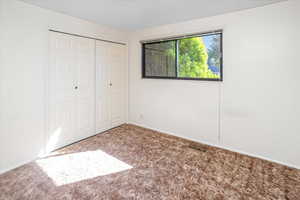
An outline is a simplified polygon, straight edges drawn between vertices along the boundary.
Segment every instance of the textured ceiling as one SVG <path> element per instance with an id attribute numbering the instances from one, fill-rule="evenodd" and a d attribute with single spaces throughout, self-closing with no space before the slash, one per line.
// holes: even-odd
<path id="1" fill-rule="evenodd" d="M 22 1 L 63 13 L 76 17 L 92 21 L 96 23 L 122 29 L 133 30 L 160 25 L 179 22 L 199 18 L 217 15 L 239 10 L 257 7 L 282 1 L 284 0 L 22 0 Z"/>

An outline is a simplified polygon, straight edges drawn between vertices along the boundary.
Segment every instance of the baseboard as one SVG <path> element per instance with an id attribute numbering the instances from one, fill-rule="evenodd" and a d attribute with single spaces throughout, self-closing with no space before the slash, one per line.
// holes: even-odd
<path id="1" fill-rule="evenodd" d="M 25 161 L 23 161 L 18 164 L 17 164 L 5 169 L 1 169 L 0 171 L 0 175 L 12 170 L 13 170 L 24 165 L 34 161 L 39 158 L 37 156 L 36 158 Z"/>
<path id="2" fill-rule="evenodd" d="M 300 169 L 300 166 L 298 166 L 275 160 L 262 156 L 254 154 L 235 149 L 225 146 L 202 141 L 196 140 L 192 138 L 187 137 L 182 135 L 172 133 L 168 131 L 163 130 L 147 126 L 136 122 L 130 121 L 127 123 L 138 126 L 152 130 L 167 134 L 186 139 L 192 141 L 208 145 L 210 146 L 219 148 L 224 149 L 229 151 L 234 152 L 256 158 L 264 160 L 278 164 L 286 166 L 291 168 Z"/>
<path id="3" fill-rule="evenodd" d="M 178 137 L 193 141 L 197 142 L 211 146 L 227 150 L 245 155 L 257 158 L 264 160 L 282 165 L 293 168 L 298 169 L 300 169 L 300 167 L 290 164 L 275 160 L 258 155 L 230 148 L 231 147 L 221 146 L 223 145 L 214 144 L 202 141 L 196 140 L 192 138 L 187 137 L 182 135 L 172 133 L 168 131 L 162 130 L 144 125 L 142 124 L 131 121 L 126 122 L 129 124 L 131 124 L 145 128 L 163 133 L 164 133 Z M 34 161 L 40 157 L 36 157 L 36 158 L 29 160 L 21 162 L 18 164 L 8 168 L 0 170 L 0 175 L 4 173 L 17 168 L 23 165 Z M 97 134 L 89 137 L 92 137 L 101 133 L 97 133 Z"/>

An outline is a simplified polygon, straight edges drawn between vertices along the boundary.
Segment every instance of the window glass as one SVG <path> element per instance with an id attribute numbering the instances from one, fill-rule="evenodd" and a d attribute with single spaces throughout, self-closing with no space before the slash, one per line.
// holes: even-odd
<path id="1" fill-rule="evenodd" d="M 176 50 L 175 41 L 170 41 L 166 42 L 162 42 L 150 44 L 146 44 L 144 47 L 145 55 L 145 65 L 147 66 L 145 69 L 145 75 L 150 77 L 154 76 L 161 77 L 174 77 L 176 76 L 175 53 Z"/>
<path id="2" fill-rule="evenodd" d="M 214 33 L 184 38 L 180 38 L 172 40 L 156 42 L 146 43 L 143 44 L 143 78 L 161 78 L 184 79 L 207 80 L 214 80 L 218 81 L 222 80 L 222 32 Z"/>

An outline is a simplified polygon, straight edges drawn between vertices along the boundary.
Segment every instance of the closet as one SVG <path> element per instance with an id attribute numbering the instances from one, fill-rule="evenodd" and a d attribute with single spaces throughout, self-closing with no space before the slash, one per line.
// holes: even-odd
<path id="1" fill-rule="evenodd" d="M 125 123 L 126 119 L 126 49 L 125 45 L 107 42 L 61 33 L 50 31 L 50 62 L 47 75 L 47 123 L 46 152 L 49 152 L 80 140 Z"/>

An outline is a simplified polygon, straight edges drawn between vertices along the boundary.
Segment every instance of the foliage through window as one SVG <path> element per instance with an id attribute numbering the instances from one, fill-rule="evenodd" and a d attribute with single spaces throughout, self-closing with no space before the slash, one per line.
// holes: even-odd
<path id="1" fill-rule="evenodd" d="M 180 79 L 203 80 L 210 80 L 221 81 L 223 76 L 222 71 L 222 31 L 214 32 L 180 38 L 151 42 L 146 42 L 142 44 L 143 56 L 143 78 L 159 78 Z"/>

